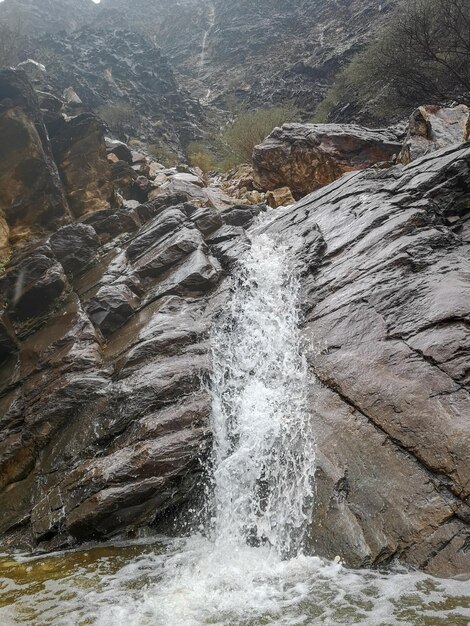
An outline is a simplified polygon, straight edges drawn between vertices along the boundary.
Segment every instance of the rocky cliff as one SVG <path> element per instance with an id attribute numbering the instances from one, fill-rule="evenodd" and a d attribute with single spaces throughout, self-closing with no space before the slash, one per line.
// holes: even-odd
<path id="1" fill-rule="evenodd" d="M 311 527 L 311 549 L 326 557 L 340 556 L 348 566 L 380 565 L 395 558 L 438 575 L 469 573 L 470 510 L 469 477 L 469 237 L 470 144 L 455 146 L 426 155 L 408 165 L 349 173 L 290 207 L 274 210 L 265 226 L 253 224 L 254 216 L 267 210 L 265 205 L 239 206 L 196 174 L 168 170 L 121 144 L 104 140 L 102 128 L 90 114 L 56 119 L 50 137 L 44 132 L 45 96 L 40 104 L 22 73 L 7 70 L 0 75 L 2 123 L 13 137 L 27 138 L 36 152 L 16 151 L 15 166 L 5 179 L 18 181 L 1 200 L 7 228 L 36 227 L 25 248 L 10 234 L 10 253 L 0 279 L 0 534 L 2 546 L 60 547 L 86 540 L 135 533 L 173 518 L 174 512 L 193 499 L 210 439 L 208 420 L 211 402 L 204 384 L 211 372 L 208 333 L 229 297 L 226 278 L 250 243 L 251 232 L 263 229 L 289 246 L 302 282 L 303 331 L 309 367 L 312 430 L 317 439 L 316 504 Z M 57 210 L 45 221 L 43 211 L 33 212 L 22 174 L 33 176 L 37 198 L 47 193 Z M 2 143 L 0 163 L 10 168 L 10 159 Z"/>
<path id="2" fill-rule="evenodd" d="M 162 144 L 170 151 L 181 152 L 182 146 L 199 137 L 204 118 L 202 107 L 177 82 L 170 64 L 164 54 L 142 34 L 123 29 L 100 29 L 86 28 L 67 34 L 63 33 L 36 39 L 32 45 L 31 55 L 43 61 L 47 74 L 44 80 L 54 93 L 61 93 L 71 86 L 86 109 L 99 110 L 104 107 L 103 117 L 116 104 L 125 107 L 124 130 L 133 137 L 144 141 L 148 144 Z"/>
<path id="3" fill-rule="evenodd" d="M 72 31 L 84 26 L 108 30 L 130 31 L 142 34 L 164 51 L 182 85 L 196 98 L 223 108 L 227 106 L 227 95 L 254 108 L 295 101 L 304 120 L 309 119 L 324 96 L 338 71 L 368 40 L 398 0 L 356 0 L 341 2 L 326 0 L 281 2 L 269 0 L 232 2 L 228 0 L 162 0 L 157 3 L 152 0 L 102 0 L 98 6 L 89 0 L 81 0 L 75 3 L 50 0 L 46 3 L 35 0 L 6 0 L 0 8 L 0 18 L 12 19 L 17 11 L 24 13 L 26 30 L 36 38 L 45 32 Z M 98 64 L 99 68 L 114 52 L 113 40 L 108 40 L 100 44 L 106 52 Z M 84 39 L 80 45 L 91 50 L 90 59 L 95 64 L 100 51 L 93 52 L 93 43 Z M 62 34 L 63 46 L 77 47 L 77 42 Z M 119 58 L 123 49 L 122 35 L 116 50 Z M 85 59 L 78 53 L 77 72 Z M 67 64 L 67 71 L 74 75 L 76 69 Z M 94 66 L 85 64 L 84 68 L 88 73 Z M 52 48 L 61 53 L 56 43 Z"/>
<path id="4" fill-rule="evenodd" d="M 103 20 L 108 22 L 114 9 L 114 25 L 121 20 L 134 23 L 138 28 L 145 20 L 148 31 L 152 32 L 175 65 L 184 84 L 194 93 L 208 101 L 223 104 L 228 93 L 250 106 L 257 107 L 295 101 L 306 118 L 314 112 L 339 68 L 362 47 L 396 1 L 354 0 L 350 2 L 333 2 L 326 0 L 281 2 L 277 1 L 183 0 L 177 3 L 165 1 L 156 4 L 148 0 L 139 0 L 133 3 L 132 12 L 125 0 L 102 0 Z"/>
<path id="5" fill-rule="evenodd" d="M 92 0 L 40 0 L 4 0 L 0 9 L 0 18 L 10 22 L 20 21 L 22 29 L 31 36 L 36 36 L 45 32 L 57 32 L 63 30 L 73 30 L 91 22 L 99 10 L 97 6 Z"/>

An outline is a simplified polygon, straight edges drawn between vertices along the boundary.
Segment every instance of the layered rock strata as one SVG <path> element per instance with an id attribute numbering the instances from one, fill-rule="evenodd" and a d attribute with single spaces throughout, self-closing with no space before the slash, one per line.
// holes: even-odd
<path id="1" fill-rule="evenodd" d="M 253 154 L 254 182 L 263 190 L 273 190 L 286 186 L 298 198 L 336 180 L 346 172 L 363 169 L 381 162 L 390 162 L 400 152 L 401 144 L 396 133 L 389 130 L 371 130 L 360 126 L 349 124 L 340 125 L 332 124 L 285 124 L 280 128 L 275 128 L 269 136 L 259 145 L 255 147 Z"/>
<path id="2" fill-rule="evenodd" d="M 470 466 L 469 462 L 470 438 L 470 282 L 469 277 L 470 225 L 470 146 L 466 144 L 431 154 L 404 168 L 394 167 L 381 173 L 371 171 L 351 174 L 309 196 L 274 220 L 268 231 L 297 246 L 299 236 L 305 243 L 293 251 L 299 267 L 304 272 L 302 302 L 305 318 L 303 326 L 311 372 L 310 400 L 318 453 L 316 508 L 312 525 L 312 545 L 319 554 L 333 558 L 338 554 L 350 566 L 378 565 L 396 558 L 439 576 L 470 573 Z"/>

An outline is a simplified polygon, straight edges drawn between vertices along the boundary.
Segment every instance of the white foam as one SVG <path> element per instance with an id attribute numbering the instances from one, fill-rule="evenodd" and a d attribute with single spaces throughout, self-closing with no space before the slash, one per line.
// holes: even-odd
<path id="1" fill-rule="evenodd" d="M 468 582 L 440 581 L 420 573 L 353 571 L 302 553 L 304 533 L 311 512 L 313 492 L 314 449 L 306 404 L 307 374 L 298 328 L 298 281 L 283 243 L 257 233 L 251 249 L 242 260 L 233 284 L 233 296 L 212 335 L 214 373 L 211 389 L 213 395 L 214 471 L 209 506 L 214 517 L 204 536 L 198 533 L 188 538 L 161 541 L 152 547 L 138 546 L 142 553 L 126 556 L 123 563 L 118 549 L 56 577 L 36 585 L 33 577 L 16 609 L 15 624 L 48 624 L 56 626 L 91 624 L 98 626 L 254 626 L 301 626 L 355 624 L 366 626 L 413 626 L 470 623 L 470 592 Z M 46 566 L 55 574 L 54 561 L 67 560 L 67 554 L 58 554 L 44 559 Z M 0 589 L 8 594 L 18 589 L 13 580 L 0 580 Z M 11 607 L 0 608 L 0 624 L 10 624 Z M 83 563 L 72 552 L 70 561 Z M 121 549 L 125 550 L 137 543 L 127 542 Z"/>

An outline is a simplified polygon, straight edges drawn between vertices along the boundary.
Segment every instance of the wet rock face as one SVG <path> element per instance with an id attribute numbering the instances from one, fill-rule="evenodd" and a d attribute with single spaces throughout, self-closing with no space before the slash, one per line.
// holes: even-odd
<path id="1" fill-rule="evenodd" d="M 90 225 L 80 224 L 71 224 L 60 229 L 50 237 L 49 242 L 53 253 L 63 267 L 65 271 L 75 276 L 81 274 L 96 258 L 99 246 L 99 239 L 95 230 Z"/>
<path id="2" fill-rule="evenodd" d="M 70 224 L 60 229 L 26 258 L 13 260 L 3 277 L 0 290 L 8 305 L 0 318 L 0 531 L 3 545 L 60 546 L 91 538 L 106 538 L 118 532 L 129 533 L 163 519 L 167 510 L 177 507 L 190 499 L 201 472 L 201 459 L 207 451 L 210 399 L 203 387 L 210 368 L 207 339 L 212 317 L 212 295 L 234 259 L 234 253 L 249 244 L 243 228 L 230 226 L 225 220 L 248 224 L 261 208 L 246 206 L 223 212 L 178 201 L 178 196 L 150 203 L 134 213 L 134 229 L 109 210 L 90 214 L 87 219 L 97 225 L 100 237 L 90 223 Z"/>
<path id="3" fill-rule="evenodd" d="M 53 157 L 36 95 L 25 75 L 21 71 L 4 70 L 0 72 L 0 135 L 2 139 L 0 145 L 0 258 L 8 256 L 10 247 L 53 230 L 69 215 L 67 204 Z"/>
<path id="4" fill-rule="evenodd" d="M 418 108 L 410 117 L 407 134 L 403 147 L 398 157 L 398 162 L 406 165 L 412 161 L 433 151 L 467 141 L 470 137 L 470 111 L 467 106 L 461 105 L 451 108 L 442 107 L 435 105 L 426 105 Z"/>
<path id="5" fill-rule="evenodd" d="M 70 209 L 74 216 L 78 218 L 87 213 L 108 209 L 114 202 L 114 192 L 104 138 L 104 129 L 102 121 L 94 115 L 85 113 L 68 120 L 63 120 L 56 128 L 51 140 L 53 151 L 64 185 Z"/>
<path id="6" fill-rule="evenodd" d="M 311 369 L 312 428 L 317 440 L 317 494 L 311 536 L 316 553 L 332 558 L 338 555 L 350 566 L 376 565 L 396 558 L 434 574 L 450 576 L 470 572 L 470 466 L 468 462 L 470 445 L 470 383 L 468 366 L 470 351 L 470 287 L 468 268 L 470 241 L 468 194 L 470 190 L 470 148 L 468 144 L 432 154 L 405 167 L 394 167 L 379 173 L 371 171 L 349 175 L 307 197 L 283 215 L 281 208 L 269 230 L 280 233 L 285 242 L 296 236 L 304 237 L 305 246 L 296 253 L 300 268 L 309 255 L 311 233 L 316 229 L 325 244 L 303 279 L 304 330 Z"/>
<path id="7" fill-rule="evenodd" d="M 50 310 L 67 288 L 68 284 L 64 269 L 53 256 L 49 248 L 45 247 L 34 252 L 18 263 L 0 279 L 0 290 L 6 301 L 7 310 L 12 321 L 19 324 L 39 318 Z"/>
<path id="8" fill-rule="evenodd" d="M 347 172 L 364 169 L 377 163 L 390 161 L 401 150 L 401 145 L 394 133 L 387 130 L 371 130 L 355 125 L 340 125 L 284 124 L 281 128 L 277 128 L 259 145 L 255 147 L 253 155 L 254 177 L 255 183 L 262 189 L 272 191 L 282 187 L 288 187 L 297 198 L 334 181 Z"/>
<path id="9" fill-rule="evenodd" d="M 115 104 L 124 106 L 126 132 L 143 139 L 148 143 L 163 144 L 171 152 L 181 152 L 182 146 L 200 137 L 200 126 L 204 118 L 202 109 L 198 102 L 178 85 L 169 61 L 161 50 L 143 35 L 129 29 L 124 22 L 119 27 L 98 29 L 93 25 L 71 33 L 61 33 L 39 39 L 37 45 L 50 54 L 51 60 L 47 68 L 49 81 L 56 93 L 61 93 L 71 86 L 86 110 L 96 110 L 103 106 L 112 116 Z"/>

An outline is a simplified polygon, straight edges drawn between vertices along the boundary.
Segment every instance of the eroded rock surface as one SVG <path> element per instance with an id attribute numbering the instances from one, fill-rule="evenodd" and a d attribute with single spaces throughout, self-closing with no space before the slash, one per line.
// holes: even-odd
<path id="1" fill-rule="evenodd" d="M 114 191 L 111 181 L 111 175 L 106 151 L 103 122 L 93 114 L 85 113 L 67 120 L 63 119 L 56 127 L 51 139 L 53 151 L 64 185 L 70 209 L 76 218 L 88 213 L 108 209 L 114 204 Z"/>
<path id="2" fill-rule="evenodd" d="M 207 419 L 211 403 L 204 386 L 210 367 L 207 339 L 211 316 L 207 311 L 212 293 L 223 277 L 229 254 L 221 255 L 218 245 L 229 238 L 232 246 L 248 242 L 244 229 L 229 226 L 214 208 L 202 208 L 186 203 L 173 206 L 171 201 L 142 206 L 135 232 L 130 232 L 125 222 L 113 221 L 104 246 L 91 224 L 71 224 L 59 230 L 30 256 L 9 265 L 0 285 L 8 305 L 0 321 L 0 414 L 0 531 L 4 545 L 61 546 L 83 539 L 108 537 L 118 532 L 131 532 L 162 519 L 166 511 L 188 501 L 197 482 L 209 438 Z M 248 224 L 258 209 L 243 205 L 237 209 L 241 221 Z M 211 241 L 211 235 L 225 226 L 234 231 Z"/>
<path id="3" fill-rule="evenodd" d="M 406 139 L 398 158 L 399 162 L 405 165 L 420 157 L 437 150 L 467 141 L 470 137 L 470 109 L 465 105 L 461 105 L 450 108 L 443 107 L 436 105 L 426 105 L 418 108 L 410 117 Z"/>
<path id="4" fill-rule="evenodd" d="M 0 261 L 10 253 L 11 247 L 41 236 L 59 226 L 69 214 L 67 204 L 51 149 L 36 93 L 22 71 L 0 70 Z"/>
<path id="5" fill-rule="evenodd" d="M 388 130 L 372 130 L 352 124 L 337 125 L 333 124 L 284 124 L 281 128 L 277 128 L 259 145 L 255 147 L 253 155 L 254 177 L 255 183 L 262 189 L 271 191 L 283 187 L 288 187 L 294 195 L 298 198 L 332 182 L 347 172 L 364 169 L 377 163 L 390 161 L 399 153 L 401 146 L 395 133 Z"/>
<path id="6" fill-rule="evenodd" d="M 312 374 L 310 396 L 314 432 L 317 439 L 318 456 L 316 509 L 312 525 L 312 543 L 318 553 L 334 558 L 337 554 L 352 566 L 376 565 L 397 558 L 437 575 L 470 573 L 470 451 L 470 328 L 469 231 L 470 149 L 469 144 L 434 153 L 405 167 L 395 167 L 380 173 L 371 171 L 349 175 L 308 197 L 276 219 L 268 230 L 279 234 L 285 242 L 301 235 L 306 244 L 295 252 L 299 267 L 307 261 L 310 235 L 317 229 L 325 246 L 303 281 L 304 330 Z"/>

